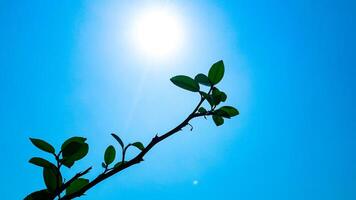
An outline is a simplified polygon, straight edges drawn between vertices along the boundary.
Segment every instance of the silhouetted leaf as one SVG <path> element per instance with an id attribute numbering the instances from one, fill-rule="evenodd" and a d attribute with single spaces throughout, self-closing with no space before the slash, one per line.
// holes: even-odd
<path id="1" fill-rule="evenodd" d="M 219 105 L 221 101 L 221 94 L 220 90 L 214 87 L 212 91 L 212 95 L 213 101 L 215 105 Z"/>
<path id="2" fill-rule="evenodd" d="M 37 191 L 30 194 L 23 199 L 25 200 L 46 200 L 50 199 L 51 195 L 48 191 L 47 189 L 42 189 L 44 190 Z"/>
<path id="3" fill-rule="evenodd" d="M 218 109 L 221 110 L 225 112 L 231 117 L 233 117 L 239 114 L 239 111 L 235 108 L 231 106 L 224 106 Z"/>
<path id="4" fill-rule="evenodd" d="M 207 111 L 204 107 L 200 107 L 198 110 L 199 113 L 206 113 Z"/>
<path id="5" fill-rule="evenodd" d="M 209 97 L 209 96 L 206 92 L 200 91 L 199 94 L 200 92 L 201 96 L 205 98 L 205 99 Z"/>
<path id="6" fill-rule="evenodd" d="M 86 139 L 87 138 L 81 137 L 79 137 L 75 136 L 77 137 L 72 137 L 68 139 L 62 144 L 61 148 L 62 152 L 64 149 L 68 144 L 72 142 L 85 143 Z"/>
<path id="7" fill-rule="evenodd" d="M 60 187 L 62 183 L 62 177 L 58 170 L 55 166 L 51 166 L 53 167 L 47 167 L 43 168 L 43 176 L 45 184 L 47 188 L 50 192 L 54 192 L 58 186 L 59 187 Z"/>
<path id="8" fill-rule="evenodd" d="M 70 160 L 70 158 L 64 158 L 59 161 L 65 166 L 69 168 L 71 168 L 74 164 L 75 161 L 74 160 Z"/>
<path id="9" fill-rule="evenodd" d="M 107 166 L 103 161 L 101 164 L 103 168 L 106 168 Z"/>
<path id="10" fill-rule="evenodd" d="M 196 75 L 194 79 L 194 80 L 203 85 L 207 86 L 211 86 L 211 84 L 207 76 L 203 74 L 199 73 L 201 74 Z"/>
<path id="11" fill-rule="evenodd" d="M 222 102 L 225 102 L 227 98 L 227 95 L 223 92 L 220 93 L 220 98 Z"/>
<path id="12" fill-rule="evenodd" d="M 136 142 L 131 145 L 134 146 L 139 149 L 142 150 L 144 149 L 144 145 L 140 142 Z"/>
<path id="13" fill-rule="evenodd" d="M 206 99 L 211 106 L 212 108 L 215 104 L 214 101 L 212 97 L 213 96 L 211 96 L 204 92 L 200 91 L 199 93 Z"/>
<path id="14" fill-rule="evenodd" d="M 66 190 L 66 195 L 69 195 L 74 193 L 78 191 L 88 184 L 89 184 L 89 180 L 87 179 L 81 178 L 77 178 L 79 179 L 74 180 L 69 186 Z"/>
<path id="15" fill-rule="evenodd" d="M 224 120 L 221 116 L 215 115 L 212 116 L 214 123 L 217 125 L 215 126 L 219 126 L 223 124 L 224 122 Z"/>
<path id="16" fill-rule="evenodd" d="M 30 138 L 31 142 L 38 148 L 46 152 L 54 154 L 55 152 L 55 150 L 53 146 L 45 141 L 40 139 Z"/>
<path id="17" fill-rule="evenodd" d="M 120 137 L 118 136 L 114 133 L 110 134 L 116 139 L 122 148 L 123 149 L 124 148 L 124 144 Z"/>
<path id="18" fill-rule="evenodd" d="M 215 96 L 219 96 L 220 95 L 220 91 L 217 87 L 213 87 L 212 91 L 212 95 Z"/>
<path id="19" fill-rule="evenodd" d="M 29 162 L 35 165 L 42 167 L 50 167 L 55 165 L 46 160 L 42 158 L 36 157 L 34 157 L 30 159 Z"/>
<path id="20" fill-rule="evenodd" d="M 198 83 L 193 79 L 187 76 L 182 75 L 178 75 L 170 79 L 175 85 L 184 89 L 194 92 L 198 92 L 200 88 Z"/>
<path id="21" fill-rule="evenodd" d="M 87 155 L 89 148 L 88 144 L 86 143 L 79 142 L 75 141 L 73 141 L 63 146 L 65 147 L 62 150 L 63 159 L 70 163 L 73 161 L 76 161 L 81 159 Z"/>
<path id="22" fill-rule="evenodd" d="M 212 107 L 217 104 L 215 102 L 214 100 L 210 95 L 209 98 L 207 98 L 208 103 L 212 106 L 210 107 Z"/>
<path id="23" fill-rule="evenodd" d="M 81 159 L 86 156 L 89 150 L 89 145 L 87 143 L 83 143 L 85 144 L 82 144 L 80 149 L 77 153 L 70 157 L 76 161 L 80 160 Z"/>
<path id="24" fill-rule="evenodd" d="M 208 76 L 209 79 L 212 84 L 215 85 L 221 81 L 224 75 L 224 64 L 222 60 L 219 61 L 213 64 L 209 71 Z"/>
<path id="25" fill-rule="evenodd" d="M 216 110 L 214 112 L 215 116 L 216 115 L 227 118 L 231 118 L 229 114 L 225 111 L 220 109 Z"/>
<path id="26" fill-rule="evenodd" d="M 116 154 L 115 148 L 111 145 L 106 149 L 104 156 L 104 160 L 106 164 L 107 165 L 111 164 L 114 161 Z"/>
<path id="27" fill-rule="evenodd" d="M 88 144 L 86 142 L 85 144 L 86 138 L 82 137 L 71 137 L 64 142 L 61 147 L 63 159 L 62 158 L 61 163 L 65 166 L 69 168 L 74 165 L 74 162 L 81 159 L 87 155 L 89 148 Z"/>

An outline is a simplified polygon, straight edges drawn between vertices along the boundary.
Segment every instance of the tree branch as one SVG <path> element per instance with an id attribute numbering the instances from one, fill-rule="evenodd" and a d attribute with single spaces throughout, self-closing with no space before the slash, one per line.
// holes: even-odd
<path id="1" fill-rule="evenodd" d="M 194 118 L 202 116 L 210 115 L 213 113 L 210 111 L 206 113 L 197 113 L 197 111 L 204 101 L 206 99 L 202 96 L 199 102 L 190 115 L 182 122 L 177 126 L 166 133 L 160 136 L 156 135 L 156 136 L 152 138 L 151 142 L 136 156 L 127 162 L 122 163 L 122 164 L 115 168 L 114 168 L 106 173 L 101 174 L 99 175 L 91 182 L 78 191 L 69 195 L 66 195 L 61 198 L 63 200 L 70 200 L 74 198 L 78 197 L 82 195 L 88 190 L 93 187 L 97 184 L 101 182 L 119 172 L 133 165 L 140 163 L 143 159 L 143 158 L 155 145 L 169 137 L 178 132 L 184 127 L 187 126 L 190 121 Z M 72 183 L 68 181 L 65 185 L 66 187 L 63 188 L 69 187 L 68 186 Z M 213 87 L 211 87 L 208 93 L 209 95 L 211 92 Z M 75 177 L 74 177 L 70 180 L 74 181 Z"/>

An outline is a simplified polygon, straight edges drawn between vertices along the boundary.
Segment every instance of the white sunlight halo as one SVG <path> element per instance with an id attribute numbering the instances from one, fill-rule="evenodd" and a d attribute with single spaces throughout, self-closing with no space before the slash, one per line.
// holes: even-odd
<path id="1" fill-rule="evenodd" d="M 179 16 L 176 10 L 171 7 L 165 6 L 161 6 L 159 7 L 154 7 L 146 8 L 142 10 L 137 12 L 137 16 L 133 17 L 132 27 L 131 32 L 131 37 L 132 43 L 134 47 L 140 54 L 148 59 L 159 60 L 166 60 L 171 58 L 177 56 L 184 45 L 185 30 L 182 17 Z"/>

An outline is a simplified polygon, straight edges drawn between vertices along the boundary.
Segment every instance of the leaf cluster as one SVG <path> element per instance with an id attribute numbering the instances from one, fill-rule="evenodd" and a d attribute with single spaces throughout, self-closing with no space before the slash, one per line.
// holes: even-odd
<path id="1" fill-rule="evenodd" d="M 34 138 L 30 138 L 30 140 L 34 146 L 43 151 L 52 155 L 55 162 L 51 162 L 44 158 L 38 157 L 33 157 L 28 161 L 33 164 L 42 168 L 43 174 L 43 179 L 47 189 L 40 190 L 30 194 L 24 200 L 50 199 L 47 197 L 52 197 L 62 189 L 63 184 L 64 180 L 60 169 L 63 166 L 70 168 L 78 161 L 85 157 L 88 153 L 89 149 L 89 146 L 86 142 L 86 138 L 80 137 L 71 137 L 62 143 L 60 150 L 56 154 L 55 148 L 49 143 L 43 140 Z M 67 186 L 66 190 L 66 194 L 69 194 L 71 192 L 76 191 L 85 186 L 90 180 L 84 179 L 78 179 L 73 182 Z"/>
<path id="2" fill-rule="evenodd" d="M 214 122 L 218 127 L 223 124 L 225 119 L 229 119 L 239 114 L 239 111 L 235 108 L 231 106 L 223 106 L 217 109 L 217 107 L 221 102 L 225 102 L 227 99 L 227 94 L 219 89 L 218 89 L 217 85 L 221 82 L 224 76 L 225 70 L 224 64 L 222 60 L 220 60 L 212 65 L 207 75 L 200 73 L 195 76 L 194 79 L 188 76 L 184 75 L 180 75 L 172 77 L 171 80 L 173 84 L 183 89 L 193 92 L 199 93 L 203 101 L 206 100 L 210 106 L 209 110 L 204 107 L 198 108 L 197 112 L 204 116 L 211 115 Z M 207 91 L 203 91 L 200 86 L 206 86 L 210 89 Z"/>
<path id="3" fill-rule="evenodd" d="M 49 143 L 43 140 L 34 138 L 30 138 L 30 140 L 34 146 L 43 151 L 52 155 L 55 162 L 51 162 L 42 157 L 34 157 L 29 160 L 29 162 L 42 168 L 43 172 L 43 178 L 46 188 L 32 193 L 27 196 L 24 200 L 44 200 L 50 199 L 57 195 L 59 199 L 62 192 L 65 191 L 65 195 L 70 195 L 80 190 L 90 183 L 89 179 L 81 178 L 79 177 L 74 179 L 70 184 L 66 184 L 65 188 L 62 187 L 65 185 L 60 168 L 63 166 L 70 168 L 78 161 L 85 157 L 89 150 L 89 146 L 86 142 L 87 139 L 82 137 L 72 137 L 64 141 L 61 146 L 60 151 L 56 154 L 55 148 Z M 111 134 L 118 143 L 122 150 L 122 160 L 116 163 L 113 168 L 109 168 L 110 164 L 112 164 L 116 157 L 116 151 L 113 145 L 109 145 L 106 149 L 104 155 L 104 161 L 101 166 L 106 170 L 102 173 L 109 171 L 125 162 L 125 153 L 130 146 L 135 147 L 140 150 L 144 150 L 144 145 L 140 142 L 131 143 L 125 146 L 120 137 L 113 133 Z"/>

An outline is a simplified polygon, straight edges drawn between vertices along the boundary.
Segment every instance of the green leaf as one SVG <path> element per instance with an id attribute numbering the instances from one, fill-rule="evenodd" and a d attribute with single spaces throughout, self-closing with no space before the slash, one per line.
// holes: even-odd
<path id="1" fill-rule="evenodd" d="M 221 100 L 221 94 L 220 90 L 214 87 L 212 91 L 212 96 L 214 104 L 216 105 L 220 104 Z"/>
<path id="2" fill-rule="evenodd" d="M 29 162 L 35 165 L 42 167 L 50 167 L 55 165 L 46 160 L 42 158 L 36 157 L 34 157 L 30 159 Z"/>
<path id="3" fill-rule="evenodd" d="M 50 192 L 55 192 L 56 189 L 62 185 L 62 177 L 57 168 L 58 167 L 53 166 L 51 167 L 47 167 L 43 168 L 43 176 L 45 184 L 47 188 Z"/>
<path id="4" fill-rule="evenodd" d="M 136 142 L 131 145 L 134 146 L 140 150 L 142 151 L 144 149 L 144 145 L 140 142 Z"/>
<path id="5" fill-rule="evenodd" d="M 212 108 L 215 104 L 215 101 L 214 100 L 210 95 L 209 98 L 207 98 L 208 103 L 211 105 Z"/>
<path id="6" fill-rule="evenodd" d="M 61 163 L 65 166 L 69 168 L 71 168 L 74 164 L 74 162 L 81 159 L 87 155 L 89 148 L 88 144 L 84 142 L 87 140 L 87 139 L 83 137 L 79 137 L 75 136 L 77 137 L 72 137 L 68 139 L 63 143 L 61 147 L 63 159 L 61 159 Z"/>
<path id="7" fill-rule="evenodd" d="M 205 98 L 206 100 L 209 96 L 206 92 L 200 91 L 199 94 L 200 92 L 201 96 Z"/>
<path id="8" fill-rule="evenodd" d="M 123 150 L 124 148 L 124 144 L 120 137 L 118 136 L 114 133 L 110 134 L 116 139 L 122 148 Z"/>
<path id="9" fill-rule="evenodd" d="M 25 200 L 46 200 L 50 199 L 51 195 L 48 191 L 47 189 L 42 189 L 44 190 L 37 191 L 30 194 L 23 199 Z"/>
<path id="10" fill-rule="evenodd" d="M 198 92 L 200 88 L 198 83 L 193 79 L 187 76 L 182 75 L 178 75 L 170 79 L 173 83 L 174 84 L 179 87 L 193 92 Z"/>
<path id="11" fill-rule="evenodd" d="M 207 93 L 200 91 L 199 93 L 206 99 L 211 106 L 212 108 L 215 104 L 214 101 L 211 95 L 208 95 Z"/>
<path id="12" fill-rule="evenodd" d="M 62 144 L 61 148 L 62 152 L 64 149 L 68 144 L 72 142 L 85 143 L 86 139 L 87 138 L 81 137 L 79 137 L 75 136 L 77 137 L 72 137 L 68 139 Z"/>
<path id="13" fill-rule="evenodd" d="M 215 110 L 214 113 L 216 115 L 227 118 L 231 118 L 229 114 L 226 112 L 222 110 L 218 109 L 219 110 Z"/>
<path id="14" fill-rule="evenodd" d="M 71 168 L 74 164 L 75 161 L 74 160 L 70 160 L 70 158 L 63 158 L 65 159 L 61 159 L 60 162 L 65 166 L 69 168 Z"/>
<path id="15" fill-rule="evenodd" d="M 227 95 L 223 92 L 220 93 L 220 98 L 222 102 L 225 102 L 227 98 Z"/>
<path id="16" fill-rule="evenodd" d="M 79 179 L 74 180 L 68 187 L 66 190 L 66 195 L 69 195 L 74 193 L 80 190 L 88 184 L 89 184 L 89 180 L 87 179 L 81 178 L 77 178 Z"/>
<path id="17" fill-rule="evenodd" d="M 89 145 L 86 143 L 85 142 L 87 139 L 83 137 L 71 137 L 64 142 L 61 147 L 63 159 L 61 159 L 61 163 L 65 166 L 69 168 L 71 168 L 74 164 L 74 162 L 83 158 L 88 154 L 89 149 Z"/>
<path id="18" fill-rule="evenodd" d="M 217 125 L 215 126 L 219 126 L 223 124 L 224 122 L 224 120 L 221 116 L 215 115 L 212 116 L 214 123 Z"/>
<path id="19" fill-rule="evenodd" d="M 219 61 L 213 64 L 209 71 L 208 76 L 209 79 L 212 84 L 215 85 L 221 81 L 224 75 L 224 64 L 222 60 Z"/>
<path id="20" fill-rule="evenodd" d="M 55 150 L 53 146 L 45 141 L 40 139 L 30 138 L 31 142 L 38 148 L 46 152 L 54 154 L 55 152 Z"/>
<path id="21" fill-rule="evenodd" d="M 211 84 L 207 76 L 203 74 L 200 73 L 196 75 L 194 79 L 194 80 L 203 85 L 207 86 L 211 86 Z"/>
<path id="22" fill-rule="evenodd" d="M 221 110 L 227 113 L 230 117 L 235 117 L 233 116 L 239 115 L 239 111 L 235 108 L 231 106 L 224 106 L 218 109 Z"/>
<path id="23" fill-rule="evenodd" d="M 200 107 L 198 110 L 199 113 L 206 113 L 207 111 L 204 107 Z"/>
<path id="24" fill-rule="evenodd" d="M 81 159 L 87 155 L 89 148 L 88 144 L 75 141 L 72 141 L 65 145 L 63 149 L 62 150 L 63 160 L 65 160 L 69 162 L 76 161 Z"/>
<path id="25" fill-rule="evenodd" d="M 111 145 L 106 149 L 104 156 L 104 160 L 106 164 L 107 165 L 111 164 L 114 161 L 116 154 L 115 148 Z"/>
<path id="26" fill-rule="evenodd" d="M 214 87 L 213 87 L 212 91 L 212 95 L 215 96 L 219 96 L 220 94 L 220 90 L 218 88 Z"/>

